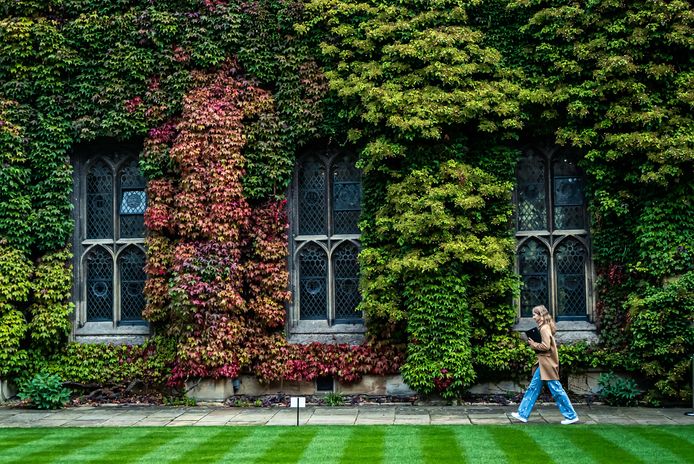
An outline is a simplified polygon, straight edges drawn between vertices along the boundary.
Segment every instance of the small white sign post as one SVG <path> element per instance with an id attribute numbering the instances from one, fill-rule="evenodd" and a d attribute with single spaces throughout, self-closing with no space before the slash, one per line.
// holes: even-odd
<path id="1" fill-rule="evenodd" d="M 297 424 L 295 425 L 299 426 L 299 409 L 301 408 L 305 408 L 306 404 L 306 398 L 304 397 L 290 397 L 290 407 L 295 408 L 296 408 L 297 418 Z"/>

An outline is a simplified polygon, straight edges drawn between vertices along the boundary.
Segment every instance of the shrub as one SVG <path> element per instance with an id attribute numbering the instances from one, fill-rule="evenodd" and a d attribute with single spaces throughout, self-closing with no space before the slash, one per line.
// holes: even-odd
<path id="1" fill-rule="evenodd" d="M 54 374 L 42 373 L 38 373 L 32 379 L 21 386 L 21 390 L 17 395 L 23 400 L 28 400 L 31 406 L 38 409 L 58 409 L 64 406 L 70 398 L 71 391 L 63 386 L 60 377 Z"/>
<path id="2" fill-rule="evenodd" d="M 344 403 L 344 398 L 341 393 L 334 392 L 330 392 L 325 396 L 324 401 L 327 406 L 342 406 Z"/>
<path id="3" fill-rule="evenodd" d="M 601 388 L 600 395 L 606 404 L 613 406 L 632 406 L 636 404 L 641 392 L 635 380 L 623 377 L 611 372 L 601 374 L 597 382 Z"/>

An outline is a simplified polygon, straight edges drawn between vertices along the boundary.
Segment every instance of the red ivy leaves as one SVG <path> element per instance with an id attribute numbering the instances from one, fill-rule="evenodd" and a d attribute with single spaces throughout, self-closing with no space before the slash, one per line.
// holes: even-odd
<path id="1" fill-rule="evenodd" d="M 288 226 L 285 201 L 273 200 L 251 205 L 244 195 L 244 122 L 274 108 L 269 102 L 270 95 L 237 74 L 232 63 L 219 73 L 194 75 L 199 85 L 186 96 L 180 121 L 151 130 L 145 146 L 145 158 L 161 161 L 164 155 L 176 166 L 177 180 L 158 179 L 150 181 L 148 188 L 150 204 L 144 220 L 150 230 L 146 293 L 148 302 L 145 314 L 152 321 L 168 321 L 169 333 L 178 337 L 177 360 L 172 372 L 171 383 L 178 383 L 190 377 L 236 377 L 242 369 L 250 369 L 262 380 L 308 380 L 328 375 L 348 383 L 357 381 L 365 374 L 383 374 L 396 373 L 403 356 L 394 349 L 368 344 L 362 346 L 313 344 L 307 345 L 289 345 L 284 337 L 285 305 L 289 300 L 287 262 Z"/>

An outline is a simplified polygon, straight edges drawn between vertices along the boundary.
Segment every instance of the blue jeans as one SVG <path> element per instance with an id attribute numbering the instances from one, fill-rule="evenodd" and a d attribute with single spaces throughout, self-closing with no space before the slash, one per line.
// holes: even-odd
<path id="1" fill-rule="evenodd" d="M 542 383 L 539 366 L 536 370 L 520 404 L 518 410 L 518 414 L 525 419 L 529 417 L 533 407 L 541 391 Z M 547 380 L 546 383 L 558 407 L 560 412 L 565 418 L 570 420 L 578 417 L 566 393 L 562 387 L 560 381 L 556 380 Z"/>

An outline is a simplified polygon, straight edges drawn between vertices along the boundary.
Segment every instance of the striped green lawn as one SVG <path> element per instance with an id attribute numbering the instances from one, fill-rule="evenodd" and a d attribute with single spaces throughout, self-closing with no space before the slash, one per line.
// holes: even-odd
<path id="1" fill-rule="evenodd" d="M 590 463 L 694 463 L 694 426 L 600 426 L 514 425 L 510 426 L 358 426 L 250 427 L 58 428 L 0 429 L 0 463 L 66 463 L 157 463 L 315 463 L 358 464 L 389 463 L 397 464 L 420 463 L 444 464 L 449 463 L 569 463 L 573 464 Z"/>

